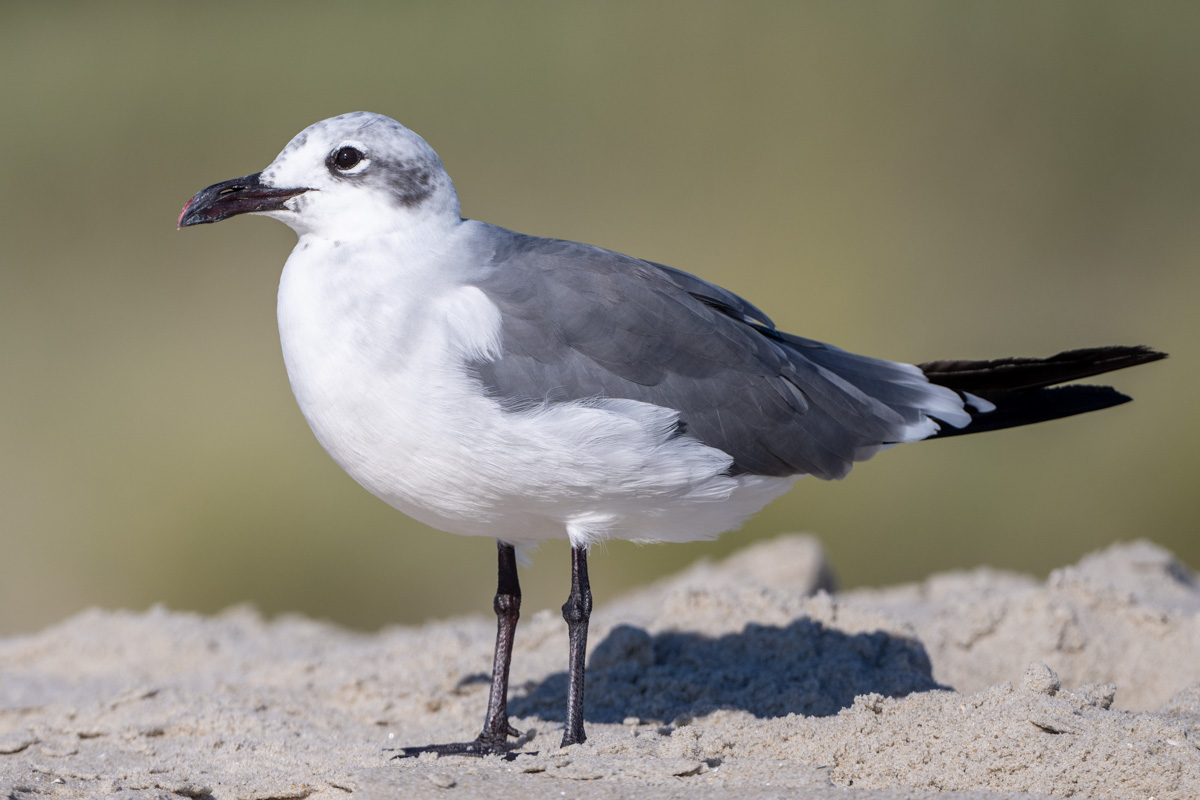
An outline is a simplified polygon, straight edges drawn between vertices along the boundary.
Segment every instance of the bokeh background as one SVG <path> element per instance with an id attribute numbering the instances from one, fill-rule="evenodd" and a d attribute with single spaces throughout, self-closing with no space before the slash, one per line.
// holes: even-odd
<path id="1" fill-rule="evenodd" d="M 1200 566 L 1197 520 L 1200 367 L 1200 5 L 1188 2 L 686 3 L 2 3 L 0 19 L 0 634 L 35 630 L 87 606 L 142 608 L 154 603 L 209 612 L 247 601 L 269 613 L 300 612 L 362 628 L 490 609 L 495 567 L 492 542 L 444 535 L 407 520 L 355 485 L 321 452 L 292 401 L 273 318 L 277 279 L 295 236 L 279 223 L 254 217 L 177 233 L 177 210 L 200 187 L 260 169 L 306 124 L 347 110 L 377 110 L 406 122 L 438 149 L 460 192 L 464 214 L 530 233 L 582 240 L 684 268 L 748 296 L 788 330 L 894 360 L 1035 355 L 1103 343 L 1147 343 L 1172 352 L 1172 359 L 1113 377 L 1138 402 L 1102 413 L 1010 432 L 902 447 L 861 466 L 839 485 L 808 479 L 738 532 L 713 543 L 652 547 L 611 544 L 591 559 L 598 600 L 705 556 L 718 556 L 782 531 L 807 530 L 823 537 L 843 585 L 882 584 L 980 564 L 1040 573 L 1114 541 L 1147 536 Z M 567 592 L 567 548 L 546 545 L 523 575 L 528 610 L 559 605 Z"/>

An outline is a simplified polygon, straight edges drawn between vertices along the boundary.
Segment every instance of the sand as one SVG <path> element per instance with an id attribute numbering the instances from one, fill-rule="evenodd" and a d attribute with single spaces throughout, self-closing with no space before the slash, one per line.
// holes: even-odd
<path id="1" fill-rule="evenodd" d="M 1046 581 L 987 569 L 936 575 L 917 585 L 833 594 L 831 571 L 812 537 L 787 536 L 748 549 L 720 564 L 703 563 L 594 611 L 589 655 L 587 744 L 559 750 L 565 691 L 565 627 L 554 611 L 527 614 L 518 631 L 510 709 L 528 740 L 517 757 L 391 759 L 390 747 L 469 738 L 479 729 L 485 703 L 495 620 L 478 616 L 362 634 L 295 616 L 267 621 L 247 607 L 210 617 L 155 608 L 142 613 L 90 610 L 37 634 L 0 640 L 0 798 L 292 798 L 495 797 L 996 798 L 1005 797 L 1200 798 L 1200 587 L 1192 573 L 1148 541 L 1115 546 L 1053 573 Z"/>

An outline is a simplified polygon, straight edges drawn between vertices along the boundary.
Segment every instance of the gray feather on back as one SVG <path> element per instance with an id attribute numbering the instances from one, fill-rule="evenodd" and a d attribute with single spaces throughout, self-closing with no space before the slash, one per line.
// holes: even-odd
<path id="1" fill-rule="evenodd" d="M 583 244 L 526 236 L 486 225 L 486 258 L 476 284 L 498 307 L 502 315 L 501 357 L 472 365 L 485 390 L 514 412 L 551 402 L 620 397 L 678 410 L 681 435 L 689 435 L 732 456 L 731 474 L 749 473 L 776 476 L 810 474 L 823 478 L 843 478 L 855 461 L 871 456 L 881 445 L 899 441 L 905 426 L 920 422 L 929 390 L 915 383 L 910 367 L 861 356 L 776 331 L 765 314 L 735 294 L 678 270 Z"/>

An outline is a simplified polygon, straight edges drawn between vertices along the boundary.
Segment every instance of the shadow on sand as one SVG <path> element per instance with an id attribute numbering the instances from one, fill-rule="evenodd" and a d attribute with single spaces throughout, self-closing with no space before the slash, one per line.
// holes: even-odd
<path id="1" fill-rule="evenodd" d="M 883 632 L 848 634 L 807 619 L 800 619 L 784 627 L 749 625 L 740 632 L 714 637 L 692 632 L 666 632 L 654 635 L 633 626 L 619 626 L 595 646 L 589 658 L 586 691 L 586 719 L 591 722 L 618 723 L 630 717 L 665 722 L 722 709 L 743 710 L 763 719 L 793 714 L 829 716 L 852 704 L 855 695 L 874 693 L 896 697 L 919 691 L 947 688 L 933 680 L 929 657 L 920 641 Z M 539 682 L 516 687 L 508 707 L 515 717 L 532 717 L 561 722 L 565 713 L 567 674 L 560 671 Z"/>

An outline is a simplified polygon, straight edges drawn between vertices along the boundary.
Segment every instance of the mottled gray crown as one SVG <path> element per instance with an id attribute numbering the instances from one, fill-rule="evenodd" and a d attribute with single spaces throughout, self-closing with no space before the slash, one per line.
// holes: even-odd
<path id="1" fill-rule="evenodd" d="M 275 182 L 290 159 L 297 157 L 312 158 L 319 155 L 324 159 L 327 172 L 333 180 L 374 189 L 393 199 L 398 206 L 411 209 L 421 205 L 442 186 L 453 189 L 437 154 L 421 136 L 389 117 L 371 112 L 353 112 L 317 122 L 296 135 L 263 174 L 264 180 Z M 365 169 L 351 171 L 338 170 L 332 160 L 333 156 L 341 147 L 352 147 L 362 152 L 369 162 Z"/>

